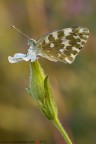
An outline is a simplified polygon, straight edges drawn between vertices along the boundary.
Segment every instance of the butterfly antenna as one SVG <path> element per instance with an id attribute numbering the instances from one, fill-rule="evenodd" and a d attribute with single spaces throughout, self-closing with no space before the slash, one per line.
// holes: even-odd
<path id="1" fill-rule="evenodd" d="M 25 34 L 14 26 L 11 25 L 11 28 L 15 29 L 17 31 L 29 39 L 31 39 Z"/>

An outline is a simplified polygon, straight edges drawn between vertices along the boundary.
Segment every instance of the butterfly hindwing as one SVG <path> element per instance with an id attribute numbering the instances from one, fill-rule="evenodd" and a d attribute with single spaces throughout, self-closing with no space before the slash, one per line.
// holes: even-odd
<path id="1" fill-rule="evenodd" d="M 40 47 L 41 52 L 40 52 L 42 57 L 44 57 L 52 61 L 61 61 L 67 63 L 72 63 L 77 55 L 81 49 L 85 44 L 89 36 L 89 30 L 86 28 L 76 26 L 78 27 L 76 27 L 68 28 L 57 31 L 55 31 L 51 33 L 49 33 L 44 36 L 42 36 L 38 41 L 37 39 L 36 45 L 37 45 L 39 49 Z"/>

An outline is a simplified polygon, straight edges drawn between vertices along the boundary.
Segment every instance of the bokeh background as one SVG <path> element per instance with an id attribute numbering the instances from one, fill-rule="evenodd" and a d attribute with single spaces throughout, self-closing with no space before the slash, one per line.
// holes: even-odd
<path id="1" fill-rule="evenodd" d="M 29 62 L 23 62 L 15 64 L 10 64 L 8 61 L 8 56 L 13 54 L 17 52 L 21 52 L 23 53 L 27 52 L 27 39 L 22 35 L 14 30 L 10 28 L 10 25 L 14 25 L 30 37 L 37 39 L 43 34 L 51 31 L 73 26 L 80 25 L 89 28 L 90 32 L 90 36 L 87 43 L 78 56 L 75 61 L 72 65 L 60 63 L 61 62 L 55 63 L 42 58 L 41 57 L 39 61 L 45 72 L 49 76 L 53 91 L 54 98 L 56 102 L 58 108 L 58 112 L 59 118 L 68 133 L 74 144 L 96 144 L 96 1 L 94 0 L 0 0 L 0 141 L 25 141 L 34 141 L 34 143 L 39 143 L 40 140 L 44 141 L 45 140 L 47 144 L 65 144 L 64 140 L 56 128 L 52 124 L 50 121 L 45 118 L 34 102 L 31 96 L 27 95 L 25 88 L 28 87 L 29 81 Z"/>

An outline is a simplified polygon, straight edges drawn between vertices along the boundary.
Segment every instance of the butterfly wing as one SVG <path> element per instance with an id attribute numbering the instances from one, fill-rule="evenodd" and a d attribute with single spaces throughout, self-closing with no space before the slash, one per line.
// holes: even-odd
<path id="1" fill-rule="evenodd" d="M 76 27 L 68 28 L 57 31 L 55 31 L 51 33 L 49 33 L 43 36 L 39 39 L 36 42 L 37 47 L 40 48 L 40 54 L 38 55 L 42 55 L 41 56 L 46 58 L 52 61 L 61 61 L 67 63 L 72 63 L 75 59 L 75 58 L 78 54 L 79 52 L 85 44 L 89 36 L 89 30 L 87 28 L 79 27 L 78 26 Z"/>

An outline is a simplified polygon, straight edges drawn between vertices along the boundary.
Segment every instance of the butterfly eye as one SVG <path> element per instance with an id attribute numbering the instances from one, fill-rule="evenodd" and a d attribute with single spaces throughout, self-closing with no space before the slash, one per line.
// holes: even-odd
<path id="1" fill-rule="evenodd" d="M 37 42 L 36 41 L 32 39 L 29 39 L 28 41 L 28 45 L 32 46 L 33 45 Z"/>

